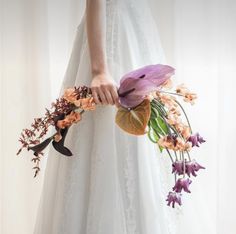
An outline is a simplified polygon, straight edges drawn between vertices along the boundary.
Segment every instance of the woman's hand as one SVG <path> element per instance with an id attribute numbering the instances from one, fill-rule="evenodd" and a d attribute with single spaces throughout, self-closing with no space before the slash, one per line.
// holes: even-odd
<path id="1" fill-rule="evenodd" d="M 111 105 L 116 105 L 117 109 L 120 105 L 118 98 L 118 94 L 117 90 L 118 90 L 117 86 L 115 82 L 108 73 L 101 73 L 99 74 L 94 75 L 90 86 L 91 88 L 93 97 L 96 104 L 106 105 L 110 104 Z"/>

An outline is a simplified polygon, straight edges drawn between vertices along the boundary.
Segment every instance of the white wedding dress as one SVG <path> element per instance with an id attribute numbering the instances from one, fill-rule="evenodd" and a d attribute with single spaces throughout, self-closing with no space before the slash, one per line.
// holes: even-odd
<path id="1" fill-rule="evenodd" d="M 98 106 L 95 111 L 85 112 L 80 123 L 70 128 L 65 144 L 73 153 L 73 157 L 67 157 L 58 153 L 50 146 L 45 170 L 43 187 L 34 230 L 34 234 L 171 234 L 175 233 L 174 216 L 175 210 L 166 205 L 165 199 L 174 182 L 171 174 L 171 165 L 167 156 L 160 153 L 157 146 L 151 142 L 146 135 L 137 137 L 129 134 L 120 129 L 115 123 L 116 106 Z M 106 9 L 106 20 L 104 21 L 106 30 L 106 49 L 108 66 L 113 77 L 118 84 L 122 75 L 134 69 L 150 64 L 165 63 L 165 59 L 154 20 L 151 15 L 147 0 L 108 0 L 104 2 Z M 77 29 L 71 56 L 61 89 L 62 95 L 64 88 L 82 85 L 89 85 L 91 81 L 90 63 L 86 30 L 86 20 L 85 13 Z"/>

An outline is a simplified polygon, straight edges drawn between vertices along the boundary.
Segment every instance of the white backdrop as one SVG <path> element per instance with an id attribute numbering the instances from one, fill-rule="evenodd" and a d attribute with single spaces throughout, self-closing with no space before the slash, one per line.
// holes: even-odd
<path id="1" fill-rule="evenodd" d="M 162 42 L 167 55 L 168 63 L 176 68 L 177 73 L 175 77 L 176 81 L 185 83 L 199 94 L 199 98 L 195 107 L 188 110 L 194 128 L 199 131 L 208 141 L 196 153 L 196 158 L 206 166 L 207 170 L 199 174 L 192 188 L 192 193 L 185 202 L 182 214 L 179 218 L 178 233 L 185 234 L 236 234 L 235 204 L 234 199 L 236 191 L 235 187 L 234 174 L 236 159 L 234 151 L 236 125 L 234 121 L 236 113 L 235 71 L 236 51 L 236 33 L 235 29 L 236 21 L 236 3 L 232 0 L 158 0 L 153 6 L 153 12 L 157 20 Z M 22 0 L 1 0 L 0 11 L 0 26 L 1 36 L 0 47 L 1 101 L 1 123 L 0 196 L 1 202 L 0 211 L 0 234 L 32 234 L 37 207 L 43 179 L 43 167 L 39 177 L 34 179 L 30 154 L 24 153 L 20 156 L 15 155 L 19 145 L 17 142 L 21 128 L 29 126 L 33 118 L 44 114 L 44 107 L 48 106 L 57 96 L 68 61 L 76 28 L 79 22 L 80 12 L 83 7 L 78 0 L 42 0 L 38 1 Z M 190 208 L 195 202 L 194 211 Z M 47 158 L 43 161 L 44 167 Z"/>

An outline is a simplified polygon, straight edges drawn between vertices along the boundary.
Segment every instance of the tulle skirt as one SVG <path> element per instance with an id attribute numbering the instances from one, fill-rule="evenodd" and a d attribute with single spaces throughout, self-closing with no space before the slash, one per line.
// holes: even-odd
<path id="1" fill-rule="evenodd" d="M 172 208 L 168 207 L 165 200 L 169 188 L 169 184 L 173 184 L 173 179 L 170 175 L 171 167 L 168 156 L 160 153 L 157 145 L 151 142 L 146 135 L 140 136 L 133 136 L 120 129 L 115 123 L 116 106 L 97 106 L 96 111 L 86 112 L 82 115 L 82 121 L 70 128 L 65 144 L 73 152 L 73 156 L 69 157 L 64 156 L 55 151 L 51 146 L 47 155 L 47 162 L 45 170 L 43 187 L 35 225 L 34 234 L 131 234 L 135 233 L 142 234 L 165 234 L 174 233 L 174 226 L 170 214 Z M 108 65 L 111 73 L 118 86 L 121 76 L 127 72 L 145 65 L 151 64 L 164 63 L 164 56 L 157 33 L 154 29 L 140 35 L 139 29 L 131 24 L 131 20 L 115 15 L 121 21 L 109 28 L 107 33 L 113 37 L 107 38 Z M 90 85 L 91 79 L 90 62 L 84 17 L 77 29 L 71 56 L 61 88 L 60 96 L 65 88 L 82 85 Z"/>

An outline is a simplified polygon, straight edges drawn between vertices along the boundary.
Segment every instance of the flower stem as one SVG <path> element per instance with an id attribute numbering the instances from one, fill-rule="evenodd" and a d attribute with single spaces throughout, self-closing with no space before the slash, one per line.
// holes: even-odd
<path id="1" fill-rule="evenodd" d="M 180 103 L 176 100 L 174 101 L 179 105 L 185 116 L 189 126 L 191 132 L 192 134 L 192 129 L 190 123 L 190 122 L 184 109 Z"/>
<path id="2" fill-rule="evenodd" d="M 176 151 L 174 151 L 175 155 L 176 161 L 178 161 L 178 159 Z"/>
<path id="3" fill-rule="evenodd" d="M 182 96 L 183 98 L 183 95 L 181 94 L 170 92 L 161 90 L 157 92 L 164 93 L 178 96 Z"/>
<path id="4" fill-rule="evenodd" d="M 191 159 L 190 155 L 188 151 L 184 151 L 187 153 L 189 160 L 190 162 L 191 160 Z"/>
<path id="5" fill-rule="evenodd" d="M 185 160 L 183 151 L 181 151 L 183 163 L 184 174 L 183 177 L 185 177 L 186 171 Z"/>
<path id="6" fill-rule="evenodd" d="M 169 150 L 166 148 L 165 148 L 168 153 L 169 156 L 172 162 L 173 164 L 174 162 L 174 161 Z"/>

